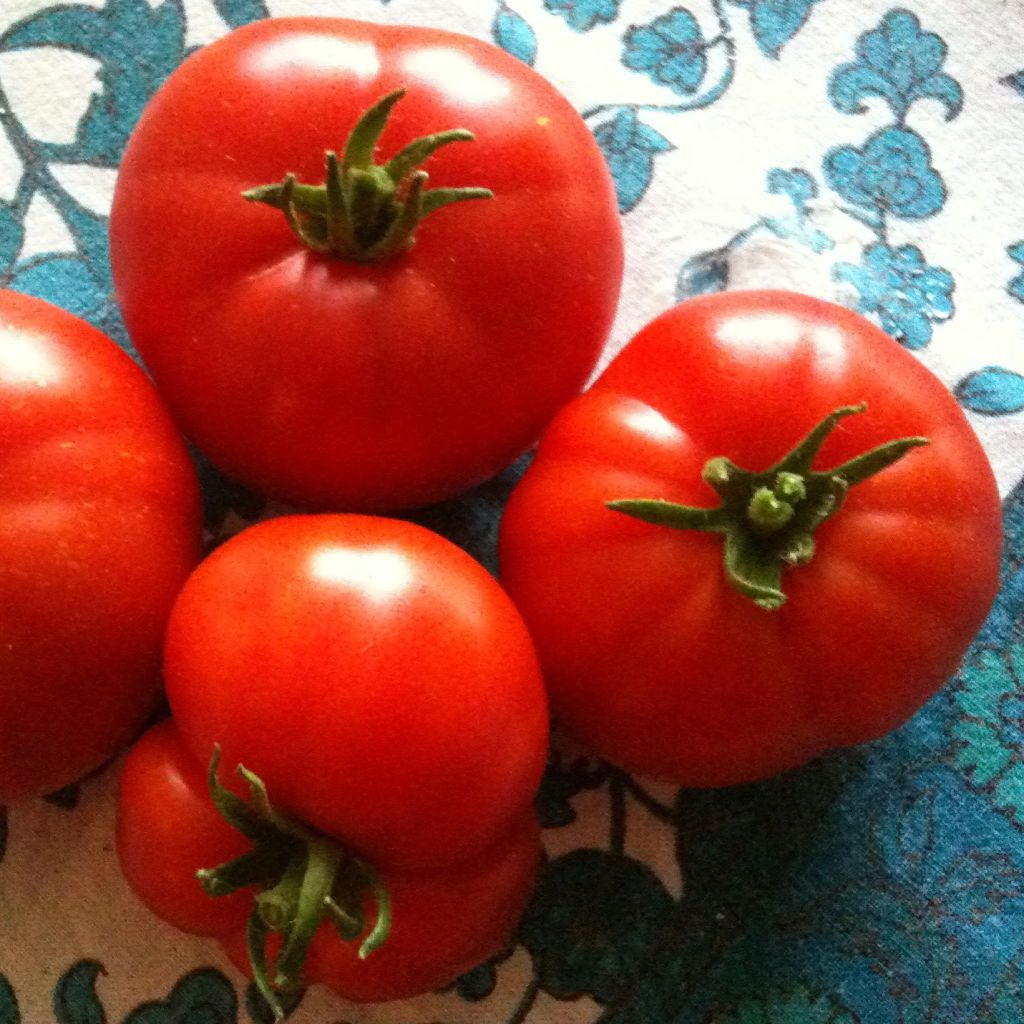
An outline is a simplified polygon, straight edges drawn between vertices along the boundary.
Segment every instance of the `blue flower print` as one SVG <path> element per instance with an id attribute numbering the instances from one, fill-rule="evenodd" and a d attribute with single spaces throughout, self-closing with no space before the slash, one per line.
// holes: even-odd
<path id="1" fill-rule="evenodd" d="M 795 36 L 807 21 L 817 0 L 732 0 L 736 5 L 749 8 L 751 27 L 758 46 L 765 55 L 774 59 L 778 59 L 783 46 Z"/>
<path id="2" fill-rule="evenodd" d="M 875 243 L 865 248 L 862 265 L 838 264 L 833 271 L 835 279 L 853 284 L 860 295 L 858 312 L 877 315 L 884 330 L 910 349 L 919 349 L 928 344 L 932 337 L 932 324 L 949 319 L 955 310 L 952 298 L 954 279 L 947 269 L 927 264 L 920 249 L 912 244 L 894 248 L 882 243 Z"/>
<path id="3" fill-rule="evenodd" d="M 598 126 L 594 131 L 595 137 L 605 156 L 614 180 L 620 212 L 625 213 L 633 209 L 643 197 L 652 179 L 654 158 L 673 149 L 673 145 L 657 131 L 639 120 L 635 108 L 620 109 L 614 118 Z"/>
<path id="4" fill-rule="evenodd" d="M 789 991 L 770 991 L 762 996 L 745 1000 L 740 1004 L 725 1011 L 719 1010 L 704 1024 L 856 1024 L 856 1018 L 844 1007 L 837 1004 L 832 997 L 811 992 L 802 987 Z"/>
<path id="5" fill-rule="evenodd" d="M 612 22 L 618 15 L 620 0 L 544 0 L 544 7 L 550 12 L 559 14 L 574 31 L 581 32 L 590 31 L 596 24 Z"/>
<path id="6" fill-rule="evenodd" d="M 946 45 L 938 35 L 922 31 L 918 17 L 905 10 L 895 10 L 888 13 L 878 28 L 861 36 L 857 45 L 857 59 L 838 68 L 833 75 L 829 87 L 830 99 L 839 111 L 852 114 L 864 112 L 863 98 L 870 95 L 880 96 L 888 103 L 898 121 L 903 122 L 910 107 L 917 99 L 934 98 L 945 105 L 947 121 L 959 115 L 963 102 L 962 89 L 955 79 L 941 70 L 947 54 Z"/>
<path id="7" fill-rule="evenodd" d="M 699 89 L 707 70 L 706 43 L 701 27 L 694 16 L 684 8 L 678 7 L 657 18 L 649 24 L 630 27 L 625 36 L 624 64 L 632 70 L 645 72 L 656 82 L 682 95 L 691 95 Z"/>
<path id="8" fill-rule="evenodd" d="M 1012 643 L 1006 652 L 985 649 L 962 670 L 953 696 L 959 714 L 952 727 L 954 762 L 966 774 L 972 786 L 990 795 L 996 807 L 1020 828 L 1024 828 L 1024 680 L 1024 646 Z"/>
<path id="9" fill-rule="evenodd" d="M 1024 303 L 1024 241 L 1020 241 L 1008 247 L 1007 252 L 1011 259 L 1023 269 L 1007 284 L 1007 289 L 1010 295 L 1018 301 Z"/>
<path id="10" fill-rule="evenodd" d="M 849 203 L 859 207 L 876 208 L 880 214 L 890 213 L 902 219 L 913 220 L 929 217 L 941 209 L 945 201 L 945 188 L 941 177 L 931 165 L 929 147 L 916 132 L 906 128 L 888 127 L 873 134 L 862 149 L 849 145 L 834 148 L 826 156 L 824 164 L 825 176 L 831 188 Z"/>

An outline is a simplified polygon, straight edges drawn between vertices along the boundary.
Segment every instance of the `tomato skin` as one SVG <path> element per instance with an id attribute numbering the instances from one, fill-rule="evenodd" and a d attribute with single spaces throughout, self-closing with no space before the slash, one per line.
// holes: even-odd
<path id="1" fill-rule="evenodd" d="M 172 721 L 164 721 L 148 730 L 128 754 L 120 776 L 118 797 L 117 852 L 123 873 L 131 888 L 154 913 L 180 930 L 197 935 L 217 935 L 243 929 L 252 903 L 251 893 L 242 890 L 214 900 L 205 893 L 195 876 L 198 870 L 222 864 L 246 852 L 248 842 L 219 816 L 208 791 L 205 770 L 194 760 L 182 744 Z"/>
<path id="2" fill-rule="evenodd" d="M 563 96 L 527 66 L 487 43 L 439 30 L 321 18 L 266 19 L 237 30 L 190 57 L 153 98 L 130 141 L 120 171 L 111 220 L 111 256 L 117 292 L 130 334 L 187 434 L 225 471 L 258 490 L 308 507 L 368 511 L 394 510 L 434 502 L 498 471 L 532 443 L 555 411 L 585 384 L 611 326 L 622 277 L 622 238 L 611 178 L 591 133 Z M 325 149 L 338 150 L 358 115 L 398 86 L 408 88 L 384 133 L 379 154 L 387 158 L 414 137 L 458 126 L 473 130 L 476 141 L 447 146 L 426 163 L 431 187 L 486 186 L 495 198 L 453 205 L 425 219 L 409 252 L 383 265 L 358 265 L 306 250 L 290 233 L 280 212 L 244 203 L 239 193 L 294 172 L 302 182 L 323 182 Z"/>
<path id="3" fill-rule="evenodd" d="M 362 1003 L 406 998 L 437 989 L 502 949 L 523 912 L 534 883 L 541 855 L 540 829 L 532 812 L 515 818 L 492 846 L 459 867 L 425 875 L 383 874 L 382 880 L 391 898 L 392 926 L 386 943 L 363 960 L 358 957 L 359 942 L 342 942 L 331 924 L 323 922 L 315 935 L 304 975 L 307 983 L 324 983 L 344 997 Z M 247 889 L 215 899 L 204 894 L 195 871 L 221 863 L 243 852 L 247 843 L 218 816 L 209 798 L 204 771 L 186 750 L 172 722 L 163 722 L 149 731 L 127 757 L 119 788 L 117 850 L 123 873 L 131 888 L 157 916 L 183 931 L 217 938 L 238 968 L 251 977 L 246 941 L 246 920 L 253 901 Z M 367 921 L 374 920 L 375 908 L 366 906 Z M 269 948 L 275 956 L 277 944 L 272 936 Z"/>
<path id="4" fill-rule="evenodd" d="M 810 298 L 780 291 L 705 296 L 673 308 L 643 329 L 586 394 L 569 405 L 550 427 L 529 470 L 507 504 L 500 535 L 501 578 L 531 629 L 545 672 L 555 716 L 600 754 L 631 770 L 684 785 L 715 786 L 754 780 L 794 766 L 832 749 L 882 736 L 908 718 L 953 672 L 991 605 L 996 589 L 1002 529 L 998 493 L 986 456 L 960 409 L 941 382 L 881 331 L 853 312 Z M 711 507 L 717 497 L 699 475 L 707 459 L 724 454 L 741 467 L 762 471 L 788 452 L 816 423 L 836 408 L 862 401 L 868 411 L 846 419 L 827 439 L 814 467 L 825 470 L 891 439 L 922 434 L 932 441 L 851 490 L 840 511 L 816 532 L 817 553 L 809 564 L 784 574 L 785 606 L 768 613 L 729 587 L 722 571 L 722 537 L 650 525 L 604 507 L 607 501 L 643 497 Z"/>
<path id="5" fill-rule="evenodd" d="M 128 742 L 157 704 L 162 635 L 174 596 L 199 557 L 200 513 L 198 486 L 187 452 L 146 377 L 110 339 L 83 321 L 40 300 L 0 290 L 0 674 L 0 805 L 53 791 L 94 770 Z"/>
<path id="6" fill-rule="evenodd" d="M 322 924 L 312 943 L 306 974 L 308 983 L 323 983 L 343 998 L 364 1004 L 409 998 L 437 990 L 497 953 L 505 946 L 524 911 L 535 882 L 541 855 L 540 829 L 532 813 L 521 818 L 490 850 L 452 872 L 417 876 L 389 875 L 384 880 L 391 896 L 393 921 L 388 941 L 362 961 L 358 958 L 358 942 L 341 942 L 331 924 Z M 251 976 L 244 933 L 238 930 L 222 940 L 225 951 L 242 972 Z M 367 916 L 372 920 L 373 908 L 367 906 Z"/>
<path id="7" fill-rule="evenodd" d="M 471 859 L 492 844 L 529 806 L 543 770 L 547 739 L 547 704 L 533 646 L 518 613 L 494 580 L 470 556 L 436 534 L 406 522 L 354 515 L 287 516 L 251 527 L 219 548 L 194 572 L 175 605 L 168 630 L 165 663 L 166 688 L 181 735 L 197 761 L 208 761 L 215 742 L 223 746 L 225 766 L 241 763 L 261 777 L 280 808 L 351 848 L 380 870 L 425 871 Z"/>

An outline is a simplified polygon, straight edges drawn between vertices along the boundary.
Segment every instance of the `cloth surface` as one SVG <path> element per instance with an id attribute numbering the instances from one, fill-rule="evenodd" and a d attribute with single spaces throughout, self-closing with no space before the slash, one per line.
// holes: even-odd
<path id="1" fill-rule="evenodd" d="M 538 801 L 550 858 L 511 954 L 466 976 L 450 991 L 401 1004 L 359 1009 L 312 989 L 293 1018 L 298 1022 L 557 1024 L 1020 1024 L 1024 1017 L 1024 484 L 1024 54 L 1024 7 L 1016 0 L 906 0 L 906 7 L 873 0 L 95 0 L 83 7 L 38 0 L 0 2 L 0 273 L 4 285 L 45 297 L 91 320 L 127 345 L 110 289 L 105 222 L 123 144 L 149 95 L 191 49 L 256 16 L 313 13 L 442 26 L 493 40 L 551 79 L 585 116 L 614 171 L 627 245 L 627 275 L 608 355 L 677 298 L 725 288 L 778 285 L 837 299 L 871 316 L 953 388 L 988 450 L 1004 496 L 1007 533 L 1002 588 L 992 615 L 957 676 L 911 723 L 883 741 L 827 757 L 777 780 L 720 792 L 677 792 L 632 781 L 567 748 L 555 753 Z M 262 1018 L 239 976 L 212 942 L 185 937 L 153 918 L 124 887 L 112 849 L 115 766 L 50 801 L 9 808 L 0 832 L 0 1024 L 223 1024 Z M 417 516 L 492 565 L 496 521 L 516 469 L 461 499 Z M 206 473 L 211 527 L 234 530 L 254 513 L 212 473 Z"/>

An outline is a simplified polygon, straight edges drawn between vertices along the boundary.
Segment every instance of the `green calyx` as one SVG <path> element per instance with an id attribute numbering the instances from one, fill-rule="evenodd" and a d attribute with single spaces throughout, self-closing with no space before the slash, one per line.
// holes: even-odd
<path id="1" fill-rule="evenodd" d="M 232 861 L 196 873 L 205 891 L 212 897 L 225 896 L 247 886 L 257 888 L 247 930 L 249 955 L 255 983 L 278 1020 L 286 1016 L 285 1006 L 293 1005 L 302 988 L 302 972 L 311 940 L 325 916 L 335 925 L 342 940 L 355 941 L 367 928 L 363 907 L 369 897 L 377 907 L 373 927 L 360 944 L 358 957 L 365 958 L 386 941 L 391 925 L 389 895 L 377 875 L 369 866 L 341 849 L 335 842 L 315 833 L 273 808 L 260 778 L 239 764 L 238 771 L 251 790 L 248 802 L 223 786 L 218 773 L 220 750 L 215 748 L 208 770 L 208 782 L 213 802 L 224 820 L 252 841 L 252 848 Z M 267 940 L 271 932 L 281 933 L 282 943 L 274 963 L 267 962 Z"/>
<path id="2" fill-rule="evenodd" d="M 789 453 L 765 472 L 756 473 L 740 468 L 723 456 L 707 461 L 701 477 L 717 492 L 722 502 L 716 509 L 693 507 L 657 499 L 628 499 L 609 502 L 607 507 L 652 524 L 723 534 L 724 538 L 724 571 L 730 586 L 766 610 L 777 610 L 787 599 L 781 588 L 783 569 L 809 563 L 815 552 L 814 531 L 838 511 L 849 489 L 893 464 L 913 448 L 929 443 L 925 437 L 907 437 L 885 443 L 831 470 L 816 472 L 810 466 L 826 439 L 842 418 L 864 412 L 867 404 L 841 407 L 826 417 Z"/>
<path id="3" fill-rule="evenodd" d="M 383 97 L 362 115 L 350 134 L 340 160 L 334 151 L 326 152 L 326 176 L 323 185 L 300 184 L 292 173 L 287 173 L 281 183 L 259 186 L 242 193 L 245 199 L 266 204 L 281 211 L 293 233 L 302 243 L 314 251 L 361 263 L 380 263 L 398 255 L 412 246 L 418 225 L 433 212 L 455 202 L 493 197 L 491 190 L 477 187 L 427 189 L 428 174 L 419 166 L 438 149 L 451 143 L 474 140 L 471 131 L 454 129 L 415 139 L 382 165 L 374 163 L 374 152 L 394 106 L 406 93 L 402 88 Z"/>

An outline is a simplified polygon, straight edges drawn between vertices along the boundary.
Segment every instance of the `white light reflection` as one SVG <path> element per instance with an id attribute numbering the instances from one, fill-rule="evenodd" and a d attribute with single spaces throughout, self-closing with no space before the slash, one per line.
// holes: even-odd
<path id="1" fill-rule="evenodd" d="M 34 385 L 44 387 L 61 379 L 63 375 L 60 365 L 52 358 L 48 346 L 30 334 L 18 328 L 0 326 L 0 380 L 13 385 Z"/>
<path id="2" fill-rule="evenodd" d="M 406 57 L 403 63 L 415 79 L 434 86 L 445 93 L 454 96 L 464 95 L 474 105 L 498 102 L 508 96 L 510 89 L 507 80 L 492 73 L 472 60 L 469 56 L 444 47 L 416 49 Z"/>
<path id="3" fill-rule="evenodd" d="M 631 430 L 655 442 L 675 440 L 681 432 L 674 424 L 654 409 L 648 406 L 637 406 L 626 411 L 622 416 L 623 423 Z"/>
<path id="4" fill-rule="evenodd" d="M 311 557 L 311 570 L 314 577 L 325 582 L 355 587 L 372 599 L 381 601 L 393 598 L 409 587 L 414 578 L 408 562 L 400 552 L 383 548 L 363 551 L 340 548 L 323 548 Z"/>
<path id="5" fill-rule="evenodd" d="M 780 312 L 768 312 L 755 316 L 749 315 L 724 321 L 719 328 L 721 339 L 733 348 L 768 351 L 778 347 L 780 339 L 790 340 L 803 337 L 805 344 L 813 347 L 815 362 L 822 370 L 836 372 L 844 366 L 847 359 L 842 330 L 822 324 L 805 325 L 791 315 Z"/>
<path id="6" fill-rule="evenodd" d="M 306 35 L 289 36 L 268 46 L 258 49 L 251 58 L 255 68 L 262 72 L 271 72 L 300 65 L 306 68 L 328 71 L 346 69 L 363 78 L 373 77 L 379 73 L 380 63 L 376 48 L 370 43 L 332 37 L 314 33 Z"/>

